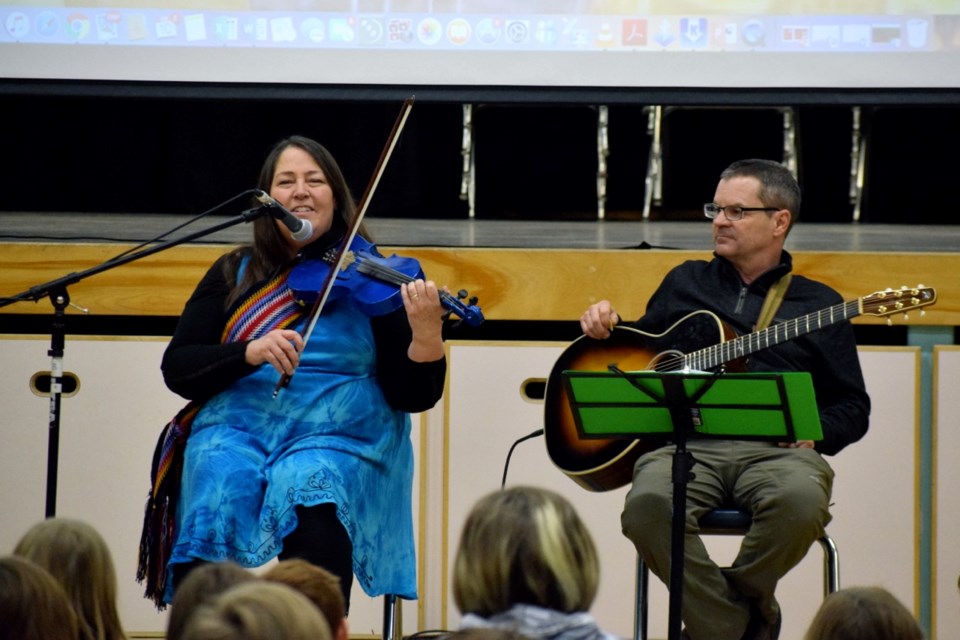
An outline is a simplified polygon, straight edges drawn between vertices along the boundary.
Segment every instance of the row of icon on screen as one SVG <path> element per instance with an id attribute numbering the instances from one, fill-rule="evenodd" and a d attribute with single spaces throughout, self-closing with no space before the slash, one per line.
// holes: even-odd
<path id="1" fill-rule="evenodd" d="M 306 13 L 288 15 L 120 10 L 103 11 L 68 9 L 29 10 L 12 8 L 4 11 L 5 40 L 36 42 L 83 42 L 247 44 L 359 46 L 484 47 L 513 48 L 526 46 L 583 49 L 750 49 L 755 48 L 798 49 L 923 48 L 927 46 L 930 19 L 921 17 L 881 18 L 846 16 L 843 24 L 823 17 L 804 19 L 782 16 L 762 18 L 643 17 L 561 16 L 509 18 L 504 17 L 364 16 L 334 16 Z"/>

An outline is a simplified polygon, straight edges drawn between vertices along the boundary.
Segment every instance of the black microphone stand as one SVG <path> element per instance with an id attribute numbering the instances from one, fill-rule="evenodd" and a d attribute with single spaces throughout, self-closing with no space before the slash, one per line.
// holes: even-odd
<path id="1" fill-rule="evenodd" d="M 55 517 L 56 503 L 63 363 L 66 329 L 65 308 L 71 304 L 67 287 L 86 278 L 214 233 L 238 224 L 250 222 L 274 210 L 267 204 L 248 210 L 212 227 L 111 259 L 84 271 L 71 273 L 62 277 L 33 287 L 16 295 L 0 299 L 0 307 L 23 301 L 37 301 L 48 296 L 54 308 L 50 348 L 48 354 L 51 358 L 49 428 L 45 518 Z M 251 191 L 232 198 L 229 202 L 257 192 Z M 221 207 L 217 207 L 201 215 L 209 215 Z"/>

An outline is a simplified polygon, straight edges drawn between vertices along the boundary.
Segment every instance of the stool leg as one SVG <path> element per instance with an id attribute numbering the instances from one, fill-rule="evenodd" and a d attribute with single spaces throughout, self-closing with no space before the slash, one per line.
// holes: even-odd
<path id="1" fill-rule="evenodd" d="M 635 609 L 634 640 L 647 640 L 648 604 L 649 572 L 648 568 L 642 558 L 638 554 L 637 567 L 636 602 Z"/>
<path id="2" fill-rule="evenodd" d="M 400 632 L 401 620 L 401 600 L 395 595 L 387 593 L 384 597 L 384 606 L 382 632 L 382 640 L 398 640 L 401 636 Z"/>
<path id="3" fill-rule="evenodd" d="M 825 535 L 819 539 L 824 552 L 824 597 L 839 590 L 840 578 L 839 556 L 837 546 L 829 536 Z"/>

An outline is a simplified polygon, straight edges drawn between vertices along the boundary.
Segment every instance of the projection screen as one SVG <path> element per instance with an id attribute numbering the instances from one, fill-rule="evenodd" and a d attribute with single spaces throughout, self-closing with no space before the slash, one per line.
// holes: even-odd
<path id="1" fill-rule="evenodd" d="M 960 2 L 956 0 L 596 0 L 100 0 L 71 2 L 18 0 L 0 5 L 0 78 L 229 83 L 284 83 L 338 85 L 450 85 L 540 87 L 666 87 L 955 88 L 960 86 Z"/>

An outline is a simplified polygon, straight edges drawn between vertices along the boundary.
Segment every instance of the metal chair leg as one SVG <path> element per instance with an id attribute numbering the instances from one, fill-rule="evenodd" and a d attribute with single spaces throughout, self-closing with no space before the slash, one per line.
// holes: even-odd
<path id="1" fill-rule="evenodd" d="M 382 640 L 398 640 L 402 638 L 401 629 L 401 599 L 391 593 L 384 596 L 384 606 L 382 632 Z"/>
<path id="2" fill-rule="evenodd" d="M 835 543 L 828 535 L 824 535 L 819 541 L 824 551 L 824 597 L 839 590 L 840 578 L 840 571 L 838 550 Z"/>
<path id="3" fill-rule="evenodd" d="M 634 628 L 634 640 L 647 640 L 648 606 L 649 571 L 644 562 L 641 556 L 637 556 L 637 574 L 636 597 Z"/>

